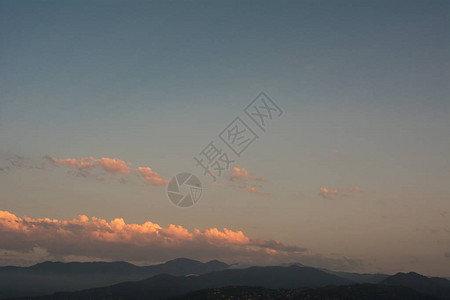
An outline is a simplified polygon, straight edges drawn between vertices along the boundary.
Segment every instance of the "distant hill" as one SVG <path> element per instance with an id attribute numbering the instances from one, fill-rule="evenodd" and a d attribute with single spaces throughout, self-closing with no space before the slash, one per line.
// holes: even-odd
<path id="1" fill-rule="evenodd" d="M 285 299 L 308 300 L 312 299 L 319 300 L 378 300 L 438 300 L 433 296 L 423 294 L 408 288 L 402 287 L 381 285 L 365 284 L 357 284 L 350 286 L 333 286 L 314 289 L 295 289 L 291 290 L 275 289 L 277 290 L 258 287 L 229 287 L 209 289 L 197 291 L 170 299 L 171 300 L 182 300 L 186 299 L 193 300 L 213 300 L 232 299 L 236 300 L 245 299 L 251 299 L 255 300 L 264 299 Z"/>
<path id="2" fill-rule="evenodd" d="M 59 262 L 47 262 L 41 263 L 28 267 L 0 267 L 0 299 L 29 296 L 36 296 L 49 294 L 61 291 L 74 291 L 84 289 L 110 285 L 121 282 L 141 280 L 159 274 L 183 275 L 194 274 L 202 274 L 227 269 L 228 265 L 222 262 L 216 260 L 205 263 L 184 258 L 180 258 L 161 264 L 141 267 L 125 262 L 88 262 L 84 263 L 78 262 L 65 263 Z"/>
<path id="3" fill-rule="evenodd" d="M 363 274 L 327 271 L 301 265 L 258 267 L 251 267 L 243 269 L 230 269 L 228 265 L 217 260 L 206 263 L 188 259 L 180 258 L 159 265 L 140 267 L 124 262 L 107 263 L 103 262 L 89 263 L 61 263 L 47 262 L 24 268 L 16 267 L 0 267 L 0 294 L 4 298 L 11 298 L 39 300 L 93 300 L 97 299 L 114 300 L 166 299 L 172 297 L 188 297 L 178 299 L 218 299 L 219 294 L 235 296 L 234 299 L 243 299 L 249 295 L 253 299 L 319 299 L 347 300 L 358 299 L 373 300 L 427 299 L 450 300 L 450 281 L 443 278 L 431 278 L 415 273 L 400 273 L 390 276 L 383 274 Z M 367 283 L 359 284 L 362 282 L 374 282 L 377 284 Z"/>
<path id="4" fill-rule="evenodd" d="M 330 270 L 330 273 L 338 276 L 344 278 L 351 280 L 358 283 L 368 283 L 377 284 L 381 282 L 387 278 L 391 276 L 391 275 L 375 273 L 377 274 L 361 274 L 357 273 L 339 272 L 331 272 Z"/>
<path id="5" fill-rule="evenodd" d="M 437 277 L 428 277 L 412 272 L 408 273 L 398 273 L 382 281 L 382 284 L 400 286 L 407 287 L 423 293 L 433 295 L 442 300 L 450 300 L 450 281 L 446 279 Z"/>
<path id="6" fill-rule="evenodd" d="M 354 283 L 349 280 L 309 267 L 289 266 L 291 267 L 253 267 L 246 269 L 233 269 L 214 272 L 196 276 L 186 276 L 158 275 L 141 281 L 131 282 L 126 282 L 106 287 L 90 289 L 76 292 L 66 293 L 57 293 L 49 296 L 34 298 L 39 300 L 100 299 L 162 299 L 175 296 L 202 289 L 229 286 L 262 286 L 266 288 L 279 289 L 284 289 L 320 287 L 331 285 L 348 285 Z"/>

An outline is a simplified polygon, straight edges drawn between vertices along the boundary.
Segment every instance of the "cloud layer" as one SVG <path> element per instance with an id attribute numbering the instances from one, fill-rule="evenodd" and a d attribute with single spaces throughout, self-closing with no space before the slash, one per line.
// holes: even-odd
<path id="1" fill-rule="evenodd" d="M 103 219 L 81 215 L 71 220 L 61 220 L 45 218 L 37 219 L 26 217 L 21 218 L 7 211 L 0 211 L 0 238 L 2 242 L 1 249 L 8 251 L 13 251 L 28 254 L 38 249 L 54 257 L 93 257 L 108 260 L 120 260 L 153 262 L 162 261 L 179 257 L 187 257 L 204 260 L 211 259 L 221 259 L 225 261 L 256 262 L 296 261 L 306 259 L 313 262 L 341 263 L 340 260 L 327 259 L 320 256 L 310 254 L 307 249 L 294 246 L 288 246 L 274 240 L 255 239 L 247 236 L 241 231 L 235 231 L 225 228 L 221 230 L 213 227 L 202 231 L 197 229 L 190 231 L 182 226 L 170 224 L 166 228 L 149 221 L 142 224 L 128 224 L 120 217 L 109 222 Z"/>
<path id="2" fill-rule="evenodd" d="M 37 246 L 45 249 L 50 253 L 61 255 L 78 255 L 102 257 L 114 259 L 146 260 L 151 256 L 161 258 L 168 255 L 175 256 L 182 255 L 187 251 L 191 254 L 197 253 L 199 257 L 210 251 L 209 255 L 232 253 L 240 256 L 255 255 L 273 255 L 282 252 L 302 252 L 307 249 L 297 247 L 288 247 L 276 241 L 268 241 L 248 238 L 242 231 L 234 231 L 226 228 L 222 230 L 212 228 L 201 231 L 197 229 L 190 231 L 181 226 L 170 224 L 167 228 L 151 222 L 140 224 L 128 224 L 120 217 L 109 222 L 103 219 L 82 215 L 72 220 L 59 220 L 46 218 L 40 219 L 34 219 L 26 217 L 21 218 L 7 211 L 0 211 L 0 236 L 3 244 L 2 248 L 19 251 L 30 251 Z"/>

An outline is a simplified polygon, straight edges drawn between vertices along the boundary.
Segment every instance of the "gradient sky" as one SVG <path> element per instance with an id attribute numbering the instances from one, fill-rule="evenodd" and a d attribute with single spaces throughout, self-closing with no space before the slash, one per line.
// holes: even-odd
<path id="1" fill-rule="evenodd" d="M 450 276 L 450 92 L 450 3 L 446 1 L 0 1 L 0 5 L 0 212 L 0 264 L 29 264 L 43 259 L 122 260 L 150 263 L 181 256 L 203 259 L 218 258 L 231 262 L 259 264 L 298 261 L 311 265 L 362 272 L 416 271 L 429 275 Z M 285 111 L 235 163 L 235 169 L 220 177 L 216 186 L 194 164 L 193 157 L 223 130 L 263 90 Z M 77 250 L 63 239 L 51 242 L 39 234 L 47 235 L 44 218 L 70 221 L 95 227 L 92 216 L 107 221 L 123 217 L 125 224 L 142 224 L 149 221 L 166 229 L 176 240 L 182 237 L 172 224 L 194 234 L 195 241 L 173 247 L 171 252 L 156 240 L 147 246 L 140 235 L 121 236 L 122 226 L 107 230 L 144 251 L 141 256 L 131 256 L 127 249 L 117 248 L 121 256 L 104 249 L 108 244 L 87 250 L 81 238 Z M 141 177 L 137 167 L 148 167 L 163 181 L 182 171 L 197 174 L 205 187 L 200 203 L 188 209 L 178 209 L 167 200 L 165 185 Z M 95 166 L 84 170 L 63 163 L 66 158 L 79 160 L 93 156 Z M 34 222 L 45 228 L 30 237 L 23 232 Z M 112 168 L 106 163 L 126 162 L 130 172 Z M 206 244 L 215 247 L 196 253 Z M 249 254 L 253 250 L 263 252 L 255 256 Z M 11 229 L 16 222 L 23 226 Z"/>

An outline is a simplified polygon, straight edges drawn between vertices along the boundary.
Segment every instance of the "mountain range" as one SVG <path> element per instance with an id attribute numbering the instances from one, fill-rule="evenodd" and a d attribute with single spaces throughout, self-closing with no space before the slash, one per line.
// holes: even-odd
<path id="1" fill-rule="evenodd" d="M 159 274 L 181 275 L 200 274 L 227 269 L 229 266 L 222 262 L 215 260 L 205 263 L 194 260 L 183 258 L 178 258 L 161 264 L 146 266 L 138 266 L 125 262 L 73 262 L 69 263 L 55 262 L 44 262 L 28 267 L 18 267 L 12 266 L 0 267 L 0 299 L 10 298 L 14 297 L 35 296 L 50 294 L 60 291 L 74 291 L 102 286 L 106 286 L 125 281 L 135 281 L 144 279 Z"/>
<path id="2" fill-rule="evenodd" d="M 450 281 L 443 278 L 432 278 L 413 273 L 399 273 L 392 276 L 383 274 L 366 274 L 335 272 L 299 265 L 259 267 L 252 267 L 241 269 L 230 269 L 228 264 L 217 261 L 212 261 L 205 263 L 187 259 L 176 259 L 160 265 L 140 267 L 125 262 L 107 263 L 57 263 L 47 262 L 26 268 L 10 267 L 0 268 L 0 284 L 1 298 L 17 298 L 39 300 L 112 299 L 167 299 L 173 297 L 188 297 L 178 299 L 218 299 L 215 295 L 231 293 L 235 299 L 246 298 L 250 294 L 255 299 L 322 299 L 358 299 L 429 299 L 450 300 Z M 98 284 L 126 278 L 123 282 Z M 76 291 L 78 286 L 91 284 L 91 287 L 83 287 Z M 15 281 L 7 276 L 15 273 Z M 8 282 L 15 288 L 8 288 Z M 41 290 L 37 287 L 41 284 Z M 70 285 L 69 280 L 73 281 Z"/>

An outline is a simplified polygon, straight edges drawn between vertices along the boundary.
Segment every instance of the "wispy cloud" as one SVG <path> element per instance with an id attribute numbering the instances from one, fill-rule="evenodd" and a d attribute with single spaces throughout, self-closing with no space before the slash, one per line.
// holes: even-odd
<path id="1" fill-rule="evenodd" d="M 74 167 L 81 170 L 90 168 L 94 167 L 95 159 L 92 157 L 82 158 L 79 160 L 73 158 L 59 159 L 54 158 L 49 156 L 44 157 L 55 163 L 56 164 L 62 165 L 70 167 Z"/>
<path id="2" fill-rule="evenodd" d="M 263 177 L 257 177 L 253 175 L 250 175 L 248 171 L 242 167 L 236 166 L 232 168 L 229 178 L 232 187 L 237 187 L 246 192 L 254 194 L 260 195 L 267 194 L 260 190 L 262 182 L 267 182 L 267 179 Z"/>
<path id="3" fill-rule="evenodd" d="M 337 196 L 338 194 L 338 190 L 336 189 L 330 189 L 323 186 L 321 186 L 320 189 L 319 195 L 320 195 L 325 198 L 329 198 L 333 196 Z"/>
<path id="4" fill-rule="evenodd" d="M 323 197 L 323 198 L 330 199 L 337 197 L 339 195 L 346 197 L 350 196 L 355 192 L 361 191 L 359 190 L 361 189 L 357 186 L 353 187 L 345 187 L 338 190 L 337 188 L 329 188 L 322 186 L 320 188 L 319 195 Z"/>
<path id="5" fill-rule="evenodd" d="M 256 177 L 252 175 L 250 175 L 246 169 L 242 167 L 236 166 L 232 169 L 230 176 L 230 181 L 235 182 L 240 182 L 250 180 L 266 182 L 268 180 L 263 177 Z"/>
<path id="6" fill-rule="evenodd" d="M 253 187 L 246 186 L 242 188 L 244 191 L 254 194 L 260 195 L 265 194 L 265 193 L 261 191 L 254 187 Z"/>
<path id="7" fill-rule="evenodd" d="M 23 156 L 17 155 L 16 156 L 10 157 L 4 160 L 1 166 L 0 167 L 0 171 L 3 172 L 7 172 L 12 171 L 15 169 L 26 169 L 30 171 L 31 170 L 45 170 L 46 168 L 46 162 L 41 160 L 28 159 Z"/>
<path id="8" fill-rule="evenodd" d="M 67 167 L 75 169 L 74 175 L 80 177 L 93 177 L 99 181 L 103 181 L 107 180 L 102 176 L 98 175 L 93 175 L 89 172 L 97 168 L 115 176 L 134 173 L 140 176 L 143 180 L 152 184 L 153 185 L 162 185 L 167 184 L 167 181 L 149 167 L 139 167 L 133 168 L 131 163 L 115 158 L 110 158 L 104 157 L 97 159 L 93 157 L 87 157 L 79 159 L 70 158 L 60 159 L 54 158 L 50 156 L 43 157 L 53 164 Z M 120 176 L 119 182 L 124 183 L 128 182 L 128 180 Z"/>

